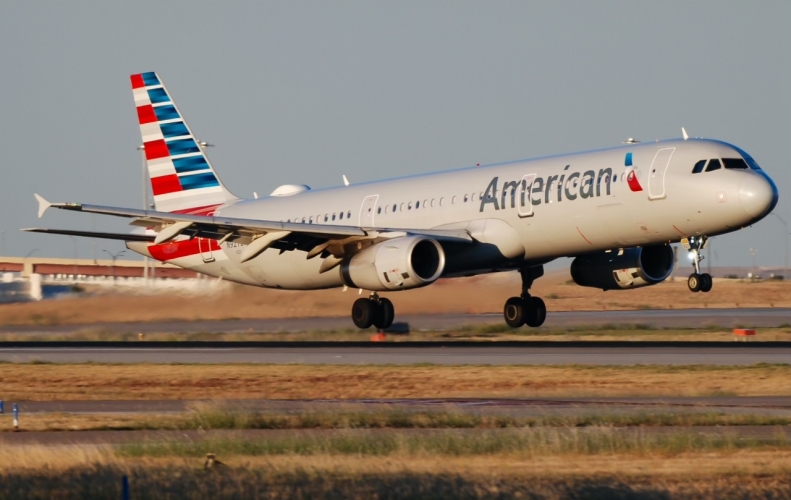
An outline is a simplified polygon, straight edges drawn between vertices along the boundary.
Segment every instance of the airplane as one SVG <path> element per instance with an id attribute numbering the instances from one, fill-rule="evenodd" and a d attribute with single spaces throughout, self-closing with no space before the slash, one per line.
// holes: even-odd
<path id="1" fill-rule="evenodd" d="M 690 138 L 682 128 L 683 138 L 642 143 L 631 139 L 618 147 L 458 169 L 355 184 L 319 189 L 296 183 L 278 187 L 268 197 L 241 199 L 226 189 L 158 74 L 151 72 L 131 75 L 131 83 L 153 194 L 153 210 L 70 203 L 51 203 L 37 194 L 39 218 L 49 208 L 129 218 L 136 231 L 130 234 L 30 228 L 25 231 L 120 240 L 139 254 L 227 281 L 266 288 L 306 290 L 346 287 L 370 292 L 353 302 L 351 316 L 356 327 L 386 329 L 394 322 L 394 303 L 378 294 L 428 286 L 438 279 L 514 270 L 521 274 L 521 293 L 507 300 L 502 313 L 510 327 L 541 326 L 547 317 L 545 302 L 529 293 L 534 281 L 544 274 L 544 265 L 560 257 L 573 257 L 571 276 L 578 285 L 608 290 L 624 290 L 659 284 L 672 274 L 675 258 L 671 244 L 679 242 L 689 251 L 695 271 L 687 279 L 691 292 L 710 292 L 713 278 L 700 270 L 701 252 L 709 238 L 751 226 L 771 212 L 778 202 L 778 188 L 751 156 L 738 147 L 719 140 Z"/>

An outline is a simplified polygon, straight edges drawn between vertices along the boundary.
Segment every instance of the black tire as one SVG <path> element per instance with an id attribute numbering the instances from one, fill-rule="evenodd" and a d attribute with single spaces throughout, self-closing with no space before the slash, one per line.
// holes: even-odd
<path id="1" fill-rule="evenodd" d="M 545 321 L 547 312 L 545 304 L 543 300 L 537 297 L 531 297 L 528 301 L 527 307 L 532 312 L 528 316 L 526 324 L 531 327 L 540 327 Z"/>
<path id="2" fill-rule="evenodd" d="M 701 286 L 700 290 L 705 293 L 711 291 L 713 284 L 713 280 L 710 274 L 706 273 L 701 275 Z"/>
<path id="3" fill-rule="evenodd" d="M 512 297 L 507 300 L 503 312 L 506 323 L 513 328 L 519 328 L 525 324 L 526 316 L 526 309 L 524 301 L 519 297 Z"/>
<path id="4" fill-rule="evenodd" d="M 390 327 L 394 320 L 394 307 L 391 301 L 385 298 L 381 298 L 376 309 L 376 313 L 373 324 L 377 329 L 385 329 Z"/>
<path id="5" fill-rule="evenodd" d="M 361 329 L 366 329 L 372 326 L 377 310 L 376 303 L 370 299 L 364 298 L 360 298 L 355 301 L 352 308 L 352 320 L 357 327 Z"/>
<path id="6" fill-rule="evenodd" d="M 691 292 L 698 292 L 701 290 L 702 282 L 701 275 L 696 273 L 692 273 L 688 278 L 688 286 Z"/>

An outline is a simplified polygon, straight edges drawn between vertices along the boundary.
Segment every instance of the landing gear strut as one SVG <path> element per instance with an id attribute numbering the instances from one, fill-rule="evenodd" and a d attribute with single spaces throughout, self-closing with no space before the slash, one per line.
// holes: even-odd
<path id="1" fill-rule="evenodd" d="M 531 327 L 537 327 L 542 325 L 546 318 L 546 307 L 543 300 L 537 297 L 530 297 L 529 290 L 535 279 L 544 275 L 543 266 L 523 268 L 520 272 L 522 280 L 522 293 L 520 297 L 513 297 L 508 299 L 504 307 L 504 317 L 507 324 L 514 328 L 518 328 L 526 324 Z"/>
<path id="2" fill-rule="evenodd" d="M 713 281 L 710 274 L 700 272 L 700 263 L 705 257 L 701 254 L 701 250 L 704 249 L 708 239 L 705 235 L 687 238 L 681 240 L 682 246 L 691 253 L 693 264 L 695 271 L 688 278 L 688 287 L 693 292 L 708 292 L 712 289 Z"/>
<path id="3" fill-rule="evenodd" d="M 375 325 L 377 329 L 384 329 L 388 328 L 392 325 L 394 318 L 394 307 L 391 301 L 385 298 L 380 298 L 374 291 L 369 298 L 360 298 L 355 301 L 352 308 L 352 319 L 355 325 L 361 329 L 366 329 Z"/>

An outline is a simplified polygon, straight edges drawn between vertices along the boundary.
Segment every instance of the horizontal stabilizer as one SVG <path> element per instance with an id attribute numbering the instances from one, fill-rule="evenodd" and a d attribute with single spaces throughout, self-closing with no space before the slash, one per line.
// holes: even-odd
<path id="1" fill-rule="evenodd" d="M 98 232 L 87 231 L 67 230 L 36 228 L 25 228 L 20 231 L 31 232 L 75 236 L 126 241 L 134 241 L 153 242 L 155 238 L 154 235 L 114 233 Z"/>
<path id="2" fill-rule="evenodd" d="M 47 209 L 53 205 L 38 194 L 34 192 L 34 196 L 39 203 L 38 214 L 38 218 L 41 218 Z"/>

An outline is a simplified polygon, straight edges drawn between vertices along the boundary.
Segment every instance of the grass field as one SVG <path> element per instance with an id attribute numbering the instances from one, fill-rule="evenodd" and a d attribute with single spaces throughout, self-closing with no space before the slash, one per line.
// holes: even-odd
<path id="1" fill-rule="evenodd" d="M 647 427 L 742 426 L 791 426 L 791 417 L 759 414 L 727 414 L 716 411 L 671 411 L 649 408 L 638 413 L 620 414 L 612 412 L 588 411 L 575 415 L 548 415 L 525 417 L 505 415 L 483 415 L 449 409 L 437 409 L 428 411 L 397 409 L 360 409 L 342 408 L 321 411 L 309 410 L 288 413 L 273 411 L 262 412 L 235 408 L 232 403 L 196 403 L 187 412 L 180 414 L 76 414 L 72 413 L 24 414 L 21 429 L 26 432 L 41 431 L 166 430 L 238 430 L 249 429 L 294 430 L 317 429 L 337 430 L 376 429 L 491 429 L 604 427 L 609 428 Z M 0 433 L 13 431 L 11 419 L 0 417 Z"/>
<path id="2" fill-rule="evenodd" d="M 791 394 L 791 366 L 762 364 L 744 367 L 700 366 L 451 366 L 429 365 L 395 366 L 347 365 L 336 366 L 266 365 L 182 365 L 146 364 L 142 365 L 86 364 L 30 364 L 2 363 L 0 367 L 0 385 L 5 401 L 140 399 L 273 399 L 486 397 L 490 398 L 523 397 L 710 396 L 714 395 L 761 396 Z"/>
<path id="3" fill-rule="evenodd" d="M 734 499 L 753 498 L 782 499 L 791 497 L 791 452 L 784 449 L 750 448 L 685 451 L 674 454 L 607 452 L 603 454 L 577 453 L 528 454 L 500 453 L 453 455 L 419 454 L 361 455 L 357 454 L 267 455 L 217 455 L 225 464 L 205 471 L 203 456 L 129 457 L 128 450 L 119 452 L 105 447 L 69 446 L 59 450 L 57 455 L 42 447 L 0 448 L 0 498 L 120 498 L 121 476 L 128 476 L 133 498 L 384 498 L 531 498 L 536 499 L 595 498 L 655 498 Z"/>
<path id="4" fill-rule="evenodd" d="M 78 444 L 81 430 L 171 430 L 125 444 L 106 445 L 86 444 L 30 445 L 6 443 L 7 434 L 0 433 L 0 498 L 120 498 L 121 477 L 128 476 L 133 498 L 381 498 L 522 498 L 539 499 L 596 498 L 791 499 L 791 441 L 786 435 L 791 418 L 766 414 L 722 413 L 697 409 L 688 410 L 524 416 L 472 413 L 439 408 L 431 410 L 365 409 L 340 404 L 332 410 L 251 411 L 222 399 L 501 397 L 780 395 L 791 394 L 791 365 L 740 366 L 445 366 L 156 365 L 5 363 L 0 364 L 0 399 L 8 401 L 128 399 L 217 399 L 190 405 L 187 412 L 161 415 L 107 414 L 24 414 L 21 431 L 70 430 L 69 441 Z M 209 452 L 223 465 L 203 469 Z M 11 430 L 10 414 L 0 417 L 1 430 Z"/>

